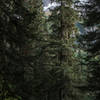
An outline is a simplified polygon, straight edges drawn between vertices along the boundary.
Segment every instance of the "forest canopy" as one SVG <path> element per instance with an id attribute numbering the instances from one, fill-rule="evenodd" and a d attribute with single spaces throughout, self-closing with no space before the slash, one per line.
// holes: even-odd
<path id="1" fill-rule="evenodd" d="M 0 100 L 99 100 L 100 90 L 100 53 L 100 33 L 100 1 L 98 0 L 50 0 L 0 0 Z"/>

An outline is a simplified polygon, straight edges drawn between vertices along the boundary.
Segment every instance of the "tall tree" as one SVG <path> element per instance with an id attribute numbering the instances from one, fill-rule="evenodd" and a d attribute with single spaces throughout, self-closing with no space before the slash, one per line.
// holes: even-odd
<path id="1" fill-rule="evenodd" d="M 2 86 L 1 90 L 2 92 L 0 98 L 3 100 L 6 98 L 12 97 L 17 98 L 21 97 L 22 99 L 27 100 L 31 98 L 29 97 L 36 95 L 35 93 L 34 86 L 36 89 L 36 85 L 40 82 L 36 81 L 38 80 L 34 81 L 34 77 L 36 77 L 35 71 L 36 65 L 36 61 L 34 49 L 34 41 L 36 45 L 36 40 L 42 39 L 41 35 L 37 35 L 43 31 L 41 29 L 40 31 L 41 24 L 41 20 L 42 16 L 40 16 L 41 10 L 41 8 L 40 3 L 43 1 L 37 2 L 39 3 L 33 2 L 33 9 L 30 9 L 28 5 L 27 3 L 25 7 L 25 4 L 23 0 L 16 1 L 18 0 L 1 0 L 0 3 L 0 45 L 0 77 L 2 77 Z M 35 47 L 35 52 L 38 48 Z"/>
<path id="2" fill-rule="evenodd" d="M 58 6 L 53 10 L 51 10 L 51 14 L 52 13 L 49 19 L 52 23 L 51 27 L 52 31 L 51 35 L 53 35 L 52 38 L 53 39 L 57 41 L 59 42 L 57 43 L 61 43 L 57 46 L 58 48 L 56 52 L 57 64 L 58 68 L 62 71 L 58 74 L 62 73 L 62 76 L 65 81 L 61 84 L 65 84 L 67 85 L 63 87 L 66 89 L 61 89 L 61 94 L 63 91 L 63 95 L 60 97 L 65 99 L 67 96 L 67 99 L 72 99 L 73 95 L 70 94 L 72 94 L 71 91 L 72 91 L 71 89 L 72 86 L 70 85 L 71 80 L 70 79 L 71 77 L 69 73 L 70 68 L 73 66 L 73 63 L 72 63 L 74 59 L 73 58 L 73 52 L 72 52 L 74 37 L 72 36 L 75 36 L 76 29 L 75 28 L 75 22 L 77 19 L 77 14 L 74 8 L 74 2 L 70 0 L 54 0 L 59 6 Z M 53 2 L 53 0 L 51 1 Z M 70 88 L 68 88 L 69 86 Z"/>
<path id="3" fill-rule="evenodd" d="M 87 2 L 83 5 L 83 9 L 81 8 L 83 10 L 82 12 L 82 16 L 84 20 L 84 26 L 86 29 L 86 33 L 81 35 L 80 37 L 80 41 L 82 48 L 84 48 L 83 50 L 87 51 L 88 55 L 86 59 L 84 59 L 88 61 L 87 65 L 88 67 L 89 76 L 88 74 L 88 88 L 89 86 L 88 90 L 90 91 L 90 93 L 94 94 L 91 96 L 95 97 L 96 100 L 99 100 L 100 90 L 100 85 L 99 87 L 100 82 L 100 78 L 99 80 L 100 74 L 99 70 L 100 68 L 99 63 L 100 63 L 99 61 L 100 57 L 99 59 L 100 46 L 99 48 L 100 40 L 100 28 L 99 26 L 100 22 L 99 24 L 100 16 L 100 1 L 96 0 L 87 0 Z"/>

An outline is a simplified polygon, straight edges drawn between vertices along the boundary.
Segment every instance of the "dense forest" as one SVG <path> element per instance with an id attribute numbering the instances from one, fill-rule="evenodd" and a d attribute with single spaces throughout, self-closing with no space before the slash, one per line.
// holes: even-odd
<path id="1" fill-rule="evenodd" d="M 0 0 L 0 100 L 99 100 L 100 94 L 100 71 L 99 73 L 100 67 L 100 27 L 100 0 Z M 52 7 L 46 7 L 51 5 L 56 4 Z M 46 8 L 48 9 L 43 9 Z"/>

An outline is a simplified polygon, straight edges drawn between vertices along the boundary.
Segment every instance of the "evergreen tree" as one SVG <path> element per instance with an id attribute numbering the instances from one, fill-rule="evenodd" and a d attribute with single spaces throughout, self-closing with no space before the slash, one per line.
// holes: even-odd
<path id="1" fill-rule="evenodd" d="M 83 11 L 82 16 L 84 20 L 84 26 L 86 29 L 86 33 L 81 35 L 79 39 L 80 39 L 80 43 L 82 48 L 85 48 L 82 50 L 85 50 L 88 54 L 88 55 L 85 59 L 88 63 L 87 62 L 88 72 L 88 89 L 90 92 L 91 94 L 92 92 L 92 96 L 95 97 L 96 100 L 99 100 L 100 90 L 100 85 L 99 87 L 100 82 L 100 78 L 99 80 L 100 75 L 99 68 L 100 70 L 99 62 L 100 64 L 99 59 L 100 59 L 99 55 L 100 47 L 99 48 L 100 40 L 100 33 L 99 35 L 100 31 L 99 25 L 100 23 L 99 24 L 100 16 L 100 11 L 99 13 L 100 7 L 100 1 L 96 0 L 87 0 L 87 2 L 83 5 L 83 9 L 82 9 Z"/>
<path id="2" fill-rule="evenodd" d="M 36 95 L 35 93 L 36 91 L 34 90 L 39 82 L 37 81 L 38 80 L 34 81 L 34 77 L 36 77 L 35 70 L 36 72 L 35 68 L 38 67 L 34 64 L 36 64 L 35 52 L 34 51 L 33 53 L 34 47 L 34 41 L 36 45 L 36 41 L 37 39 L 39 43 L 39 39 L 41 39 L 41 35 L 39 35 L 37 34 L 43 30 L 40 30 L 41 24 L 41 18 L 43 18 L 39 15 L 40 13 L 40 6 L 38 1 L 38 3 L 34 2 L 33 4 L 34 4 L 33 10 L 31 9 L 27 6 L 25 8 L 25 2 L 24 4 L 23 0 L 1 0 L 0 3 L 0 45 L 0 76 L 2 79 L 1 91 L 2 91 L 0 98 L 3 100 L 6 98 L 12 97 L 27 100 L 31 98 L 29 97 Z M 35 47 L 35 51 L 39 48 L 37 48 Z"/>
<path id="3" fill-rule="evenodd" d="M 72 73 L 70 71 L 72 66 L 73 68 L 73 60 L 74 62 L 73 56 L 74 58 L 73 54 L 73 50 L 72 52 L 74 38 L 76 30 L 75 27 L 75 21 L 77 20 L 77 16 L 76 12 L 74 8 L 72 8 L 72 4 L 74 7 L 74 2 L 70 0 L 55 0 L 57 1 L 54 1 L 60 5 L 53 10 L 51 10 L 52 15 L 50 16 L 48 20 L 50 20 L 52 23 L 51 27 L 52 31 L 51 35 L 52 37 L 51 36 L 52 41 L 55 40 L 56 40 L 57 43 L 52 43 L 57 45 L 56 54 L 55 58 L 57 59 L 57 65 L 59 69 L 60 70 L 58 74 L 62 73 L 62 78 L 64 81 L 65 82 L 61 84 L 65 84 L 64 87 L 64 89 L 60 90 L 64 93 L 63 94 L 61 97 L 65 99 L 65 98 L 68 99 L 73 99 L 75 95 L 75 94 L 72 93 L 73 89 L 73 87 L 71 81 L 72 81 L 71 79 L 71 75 Z M 58 44 L 59 43 L 61 44 Z"/>

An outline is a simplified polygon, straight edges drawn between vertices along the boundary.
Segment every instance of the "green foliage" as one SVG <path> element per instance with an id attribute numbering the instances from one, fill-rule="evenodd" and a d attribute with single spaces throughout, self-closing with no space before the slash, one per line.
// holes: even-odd
<path id="1" fill-rule="evenodd" d="M 100 58 L 99 60 L 99 55 L 100 47 L 99 49 L 100 39 L 100 27 L 98 26 L 100 18 L 100 14 L 99 10 L 100 6 L 100 2 L 97 0 L 88 0 L 88 2 L 86 2 L 83 6 L 84 12 L 82 14 L 84 21 L 84 26 L 87 30 L 86 29 L 86 33 L 80 35 L 79 39 L 78 37 L 80 44 L 80 45 L 87 54 L 86 58 L 83 58 L 83 60 L 84 60 L 87 67 L 88 77 L 87 76 L 88 80 L 87 78 L 88 83 L 87 87 L 89 87 L 85 90 L 88 90 L 93 99 L 98 100 L 99 100 L 100 90 L 99 83 L 100 85 L 100 81 L 99 79 L 100 75 L 99 68 L 100 70 L 99 66 Z"/>
<path id="2" fill-rule="evenodd" d="M 77 13 L 74 7 L 73 8 L 74 2 L 70 0 L 57 0 L 56 2 L 60 3 L 61 5 L 52 10 L 51 11 L 51 16 L 50 16 L 46 19 L 43 12 L 42 1 L 40 0 L 36 0 L 28 1 L 24 2 L 23 0 L 16 1 L 18 0 L 1 0 L 0 3 L 0 91 L 1 91 L 0 95 L 0 99 L 3 100 L 15 99 L 16 100 L 34 100 L 32 99 L 39 100 L 46 99 L 54 100 L 65 99 L 71 100 L 74 98 L 78 100 L 83 96 L 80 91 L 76 86 L 80 84 L 78 75 L 82 74 L 79 71 L 80 66 L 78 66 L 79 61 L 78 59 L 79 55 L 76 52 L 76 45 L 74 44 L 75 38 L 75 34 L 77 30 L 75 26 L 75 22 L 78 20 L 77 15 Z M 85 56 L 84 52 L 81 53 L 81 54 Z M 82 64 L 86 61 L 82 60 Z M 49 25 L 47 24 L 50 23 Z"/>
<path id="3" fill-rule="evenodd" d="M 33 64 L 35 63 L 34 58 L 35 58 L 32 53 L 33 48 L 34 49 L 32 45 L 33 45 L 33 41 L 39 38 L 37 34 L 37 32 L 41 32 L 40 31 L 36 31 L 40 28 L 41 23 L 40 22 L 40 18 L 36 16 L 39 16 L 38 9 L 34 10 L 36 11 L 28 12 L 30 11 L 26 8 L 28 7 L 24 7 L 23 0 L 16 1 L 14 0 L 1 0 L 0 3 L 0 73 L 3 79 L 3 83 L 1 83 L 2 87 L 1 92 L 2 90 L 1 99 L 3 100 L 10 97 L 19 98 L 19 96 L 24 100 L 28 98 L 33 94 L 32 91 L 34 90 L 33 85 L 38 84 L 40 83 L 38 83 L 32 82 L 34 78 L 34 68 Z M 35 23 L 39 21 L 39 23 Z M 37 27 L 34 26 L 36 25 Z"/>
<path id="4" fill-rule="evenodd" d="M 54 34 L 52 35 L 54 36 L 56 41 L 58 40 L 61 43 L 58 48 L 59 48 L 59 51 L 55 51 L 58 52 L 58 60 L 60 69 L 63 69 L 63 73 L 62 73 L 64 77 L 67 76 L 65 79 L 66 80 L 65 84 L 66 84 L 65 88 L 66 92 L 64 98 L 65 99 L 72 100 L 73 98 L 78 100 L 79 98 L 79 100 L 83 98 L 84 97 L 82 91 L 81 91 L 77 88 L 76 87 L 80 85 L 81 82 L 82 84 L 83 77 L 80 76 L 82 76 L 82 72 L 80 71 L 81 67 L 80 68 L 78 57 L 76 56 L 75 58 L 75 56 L 77 52 L 75 51 L 76 49 L 76 45 L 74 44 L 75 40 L 75 35 L 77 30 L 75 26 L 75 23 L 78 19 L 77 13 L 74 8 L 71 7 L 73 3 L 72 1 L 64 0 L 58 0 L 60 1 L 56 1 L 61 4 L 61 5 L 57 7 L 53 10 L 51 10 L 52 14 L 49 18 L 48 20 L 51 22 L 52 22 L 51 28 L 53 32 L 50 34 Z M 69 78 L 69 79 L 67 82 L 67 78 Z M 68 82 L 69 81 L 69 84 Z"/>

